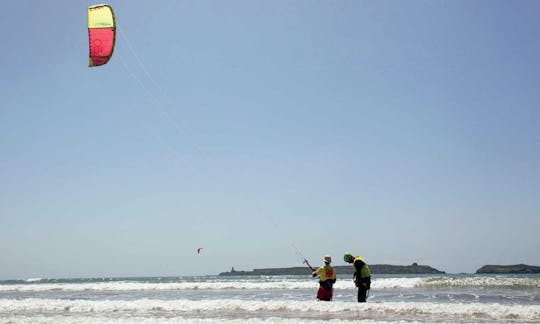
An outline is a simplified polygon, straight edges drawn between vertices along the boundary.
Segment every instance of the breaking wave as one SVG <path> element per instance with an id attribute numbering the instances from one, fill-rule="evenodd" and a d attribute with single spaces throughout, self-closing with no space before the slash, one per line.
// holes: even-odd
<path id="1" fill-rule="evenodd" d="M 525 306 L 471 303 L 449 303 L 401 302 L 371 303 L 362 304 L 350 302 L 337 302 L 327 303 L 311 301 L 256 301 L 234 300 L 203 300 L 199 301 L 185 300 L 173 300 L 169 301 L 149 299 L 142 299 L 129 301 L 115 300 L 102 300 L 98 301 L 80 300 L 38 299 L 29 298 L 21 300 L 7 299 L 0 299 L 0 315 L 7 314 L 11 316 L 46 315 L 50 316 L 69 315 L 72 321 L 74 316 L 90 317 L 114 315 L 118 318 L 142 316 L 151 314 L 153 318 L 160 317 L 168 318 L 182 316 L 194 316 L 198 318 L 253 318 L 277 318 L 322 319 L 360 320 L 364 319 L 379 320 L 392 320 L 399 319 L 460 321 L 464 319 L 478 321 L 525 321 L 540 322 L 540 306 L 536 305 Z"/>

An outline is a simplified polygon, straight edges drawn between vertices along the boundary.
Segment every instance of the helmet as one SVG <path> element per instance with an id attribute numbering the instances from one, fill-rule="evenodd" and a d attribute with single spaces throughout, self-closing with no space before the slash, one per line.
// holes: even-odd
<path id="1" fill-rule="evenodd" d="M 331 263 L 331 256 L 329 255 L 325 255 L 322 259 L 323 262 L 327 263 Z"/>
<path id="2" fill-rule="evenodd" d="M 349 253 L 345 253 L 343 258 L 345 262 L 349 262 L 353 260 L 354 259 L 353 255 Z"/>

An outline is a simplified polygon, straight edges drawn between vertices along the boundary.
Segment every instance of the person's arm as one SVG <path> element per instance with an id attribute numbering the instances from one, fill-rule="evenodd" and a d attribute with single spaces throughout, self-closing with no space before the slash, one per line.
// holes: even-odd
<path id="1" fill-rule="evenodd" d="M 358 273 L 358 276 L 361 272 L 361 270 L 365 265 L 365 263 L 363 261 L 359 260 L 355 260 L 354 262 L 354 266 L 356 270 L 356 273 Z"/>
<path id="2" fill-rule="evenodd" d="M 354 263 L 355 272 L 353 278 L 355 282 L 356 282 L 360 281 L 361 271 L 365 264 L 363 261 L 359 260 L 355 260 Z"/>
<path id="3" fill-rule="evenodd" d="M 312 272 L 312 276 L 314 277 L 319 276 L 320 278 L 320 271 L 322 271 L 322 267 L 320 267 L 318 268 Z"/>

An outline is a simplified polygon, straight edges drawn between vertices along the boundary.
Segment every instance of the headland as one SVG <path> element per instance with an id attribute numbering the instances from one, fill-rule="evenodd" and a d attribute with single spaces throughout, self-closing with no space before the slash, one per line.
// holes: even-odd
<path id="1" fill-rule="evenodd" d="M 485 265 L 480 268 L 475 272 L 478 274 L 527 274 L 540 273 L 540 266 L 534 266 L 522 264 L 518 264 L 516 265 Z"/>
<path id="2" fill-rule="evenodd" d="M 416 262 L 410 265 L 369 264 L 369 267 L 372 274 L 444 274 L 445 272 L 426 265 L 418 265 Z M 255 276 L 260 275 L 309 275 L 311 272 L 310 268 L 305 267 L 270 268 L 255 269 L 251 271 L 238 271 L 233 268 L 229 271 L 220 273 L 219 276 L 240 276 L 251 275 Z M 354 269 L 350 264 L 345 266 L 333 266 L 337 274 L 354 274 Z"/>

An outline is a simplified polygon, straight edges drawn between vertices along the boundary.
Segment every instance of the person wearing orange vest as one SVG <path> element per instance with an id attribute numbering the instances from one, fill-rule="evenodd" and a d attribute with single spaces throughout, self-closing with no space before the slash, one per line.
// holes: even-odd
<path id="1" fill-rule="evenodd" d="M 330 266 L 331 260 L 331 256 L 325 255 L 322 259 L 325 265 L 318 268 L 312 273 L 313 277 L 319 276 L 319 284 L 320 286 L 317 293 L 317 299 L 323 301 L 331 301 L 333 294 L 333 285 L 336 281 L 336 274 L 334 268 Z"/>
<path id="2" fill-rule="evenodd" d="M 345 262 L 353 264 L 355 271 L 353 277 L 356 287 L 358 287 L 358 302 L 366 302 L 368 289 L 370 291 L 371 277 L 369 268 L 367 264 L 363 258 L 359 256 L 354 257 L 351 253 L 346 253 L 344 256 L 344 260 Z"/>

